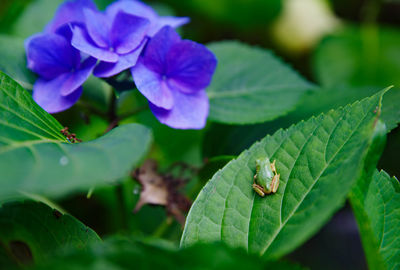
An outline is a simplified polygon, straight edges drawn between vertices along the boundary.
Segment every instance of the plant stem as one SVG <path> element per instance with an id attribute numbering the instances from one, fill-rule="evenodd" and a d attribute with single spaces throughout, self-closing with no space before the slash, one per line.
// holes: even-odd
<path id="1" fill-rule="evenodd" d="M 120 121 L 125 119 L 129 117 L 139 113 L 147 109 L 148 107 L 147 105 L 143 105 L 145 106 L 138 107 L 135 109 L 129 112 L 119 115 L 119 117 L 118 117 Z"/>
<path id="2" fill-rule="evenodd" d="M 110 78 L 104 78 L 104 82 L 105 81 L 114 88 L 120 90 L 118 91 L 130 90 L 135 88 L 135 84 L 131 81 L 128 80 L 118 81 L 112 77 Z"/>
<path id="3" fill-rule="evenodd" d="M 105 118 L 107 117 L 107 113 L 100 110 L 94 106 L 89 103 L 86 102 L 82 100 L 79 100 L 77 104 L 77 105 L 83 109 L 87 110 L 90 114 L 91 113 L 95 114 L 103 118 Z"/>
<path id="4" fill-rule="evenodd" d="M 379 0 L 369 0 L 368 2 L 367 0 L 362 8 L 362 18 L 365 24 L 376 24 L 380 11 L 381 7 L 381 1 Z"/>
<path id="5" fill-rule="evenodd" d="M 153 237 L 157 238 L 161 238 L 172 223 L 173 222 L 173 218 L 170 216 L 168 216 L 159 226 L 154 232 L 153 235 Z"/>
<path id="6" fill-rule="evenodd" d="M 122 229 L 126 231 L 128 230 L 127 216 L 126 213 L 125 200 L 124 195 L 123 188 L 122 184 L 119 184 L 116 188 L 116 195 L 118 203 L 119 211 L 121 213 L 120 220 Z"/>
<path id="7" fill-rule="evenodd" d="M 109 125 L 104 133 L 104 134 L 109 132 L 111 130 L 117 126 L 118 126 L 119 120 L 116 113 L 116 97 L 113 91 L 111 93 L 111 97 L 109 106 L 108 115 Z"/>

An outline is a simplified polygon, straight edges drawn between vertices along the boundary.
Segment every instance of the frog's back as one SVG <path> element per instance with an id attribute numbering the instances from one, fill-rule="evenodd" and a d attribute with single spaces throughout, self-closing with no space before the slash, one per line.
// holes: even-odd
<path id="1" fill-rule="evenodd" d="M 268 158 L 261 158 L 256 160 L 257 173 L 257 177 L 259 182 L 262 186 L 266 187 L 267 183 L 270 183 L 272 179 L 273 175 L 272 169 L 271 168 L 271 164 Z"/>

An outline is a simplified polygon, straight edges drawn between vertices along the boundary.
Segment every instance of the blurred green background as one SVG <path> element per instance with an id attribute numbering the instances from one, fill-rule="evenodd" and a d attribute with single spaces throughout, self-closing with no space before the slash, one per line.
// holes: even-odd
<path id="1" fill-rule="evenodd" d="M 320 86 L 320 95 L 329 106 L 319 109 L 306 101 L 300 105 L 304 112 L 302 116 L 289 115 L 269 123 L 247 126 L 234 126 L 212 123 L 203 131 L 176 131 L 159 124 L 150 113 L 145 112 L 127 121 L 139 121 L 153 128 L 155 145 L 151 155 L 159 161 L 161 169 L 165 169 L 175 161 L 184 161 L 193 166 L 200 166 L 203 160 L 222 155 L 236 155 L 264 136 L 301 119 L 339 105 L 343 105 L 391 85 L 400 88 L 400 1 L 389 0 L 211 0 L 153 0 L 148 2 L 161 14 L 191 17 L 191 23 L 183 27 L 181 32 L 184 37 L 203 43 L 220 40 L 238 40 L 272 50 L 309 80 Z M 166 218 L 165 210 L 161 207 L 144 206 L 136 215 L 131 212 L 138 200 L 140 185 L 128 178 L 122 186 L 114 186 L 95 191 L 89 200 L 85 194 L 71 196 L 57 203 L 102 236 L 120 232 L 141 236 L 160 236 L 177 243 L 182 232 L 181 227 L 177 222 Z M 367 269 L 355 221 L 349 207 L 345 206 L 320 232 L 288 258 L 314 269 Z M 0 0 L 0 52 L 3 58 L 10 54 L 19 54 L 23 49 L 23 40 L 42 29 L 51 19 L 61 0 Z M 107 125 L 103 120 L 94 116 L 87 117 L 79 105 L 66 112 L 56 116 L 64 125 L 68 125 L 84 140 L 96 138 Z M 400 147 L 400 133 L 397 127 L 389 134 L 387 146 L 379 166 L 391 175 L 400 176 L 400 169 L 397 158 Z M 88 84 L 96 85 L 97 93 L 85 92 L 84 97 L 101 110 L 108 106 L 109 88 L 97 79 L 91 79 Z M 197 194 L 189 191 L 202 184 L 219 168 L 226 162 L 222 159 L 214 163 L 188 185 L 185 191 L 192 200 Z M 135 91 L 121 94 L 119 107 L 121 111 L 138 104 L 147 104 Z M 32 81 L 35 76 L 19 69 L 24 60 L 22 53 L 20 63 L 7 68 L 17 77 Z M 95 0 L 99 8 L 103 8 L 113 1 Z M 186 145 L 185 149 L 175 149 L 176 142 Z M 14 42 L 15 47 L 10 48 L 9 42 Z M 91 124 L 89 129 L 87 123 L 89 118 Z M 22 85 L 28 89 L 32 85 Z"/>

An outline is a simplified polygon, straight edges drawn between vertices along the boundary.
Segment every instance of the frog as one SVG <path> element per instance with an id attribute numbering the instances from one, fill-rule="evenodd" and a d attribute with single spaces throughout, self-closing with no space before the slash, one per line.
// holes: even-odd
<path id="1" fill-rule="evenodd" d="M 271 163 L 268 158 L 260 158 L 256 160 L 256 173 L 254 176 L 254 182 L 252 186 L 254 190 L 259 196 L 263 197 L 267 194 L 276 193 L 279 186 L 280 174 L 277 173 L 276 166 L 276 159 Z"/>

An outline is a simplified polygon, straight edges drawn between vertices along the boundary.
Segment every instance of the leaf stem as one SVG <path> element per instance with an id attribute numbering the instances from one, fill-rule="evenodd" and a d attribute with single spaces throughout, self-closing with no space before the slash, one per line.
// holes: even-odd
<path id="1" fill-rule="evenodd" d="M 119 120 L 121 121 L 129 117 L 139 113 L 147 109 L 148 107 L 147 105 L 143 105 L 143 106 L 138 107 L 135 109 L 129 112 L 122 114 L 118 116 Z"/>
<path id="2" fill-rule="evenodd" d="M 90 114 L 91 113 L 95 114 L 103 118 L 105 118 L 107 117 L 107 113 L 97 108 L 91 104 L 80 99 L 77 103 L 77 105 L 83 109 L 87 110 Z"/>
<path id="3" fill-rule="evenodd" d="M 131 76 L 130 73 L 125 73 L 119 76 L 120 79 L 122 75 L 122 79 L 120 80 L 119 81 L 117 76 L 115 76 L 107 78 L 103 78 L 103 80 L 113 87 L 115 89 L 119 91 L 123 91 L 130 90 L 135 88 L 135 85 L 133 81 L 129 80 L 130 76 Z"/>
<path id="4" fill-rule="evenodd" d="M 122 229 L 126 231 L 127 229 L 128 231 L 128 220 L 126 206 L 125 198 L 122 184 L 119 184 L 116 188 L 117 197 L 121 215 L 121 221 Z"/>
<path id="5" fill-rule="evenodd" d="M 154 232 L 152 236 L 156 238 L 160 238 L 164 235 L 166 231 L 172 223 L 173 222 L 173 218 L 170 216 L 168 216 L 159 226 Z"/>

